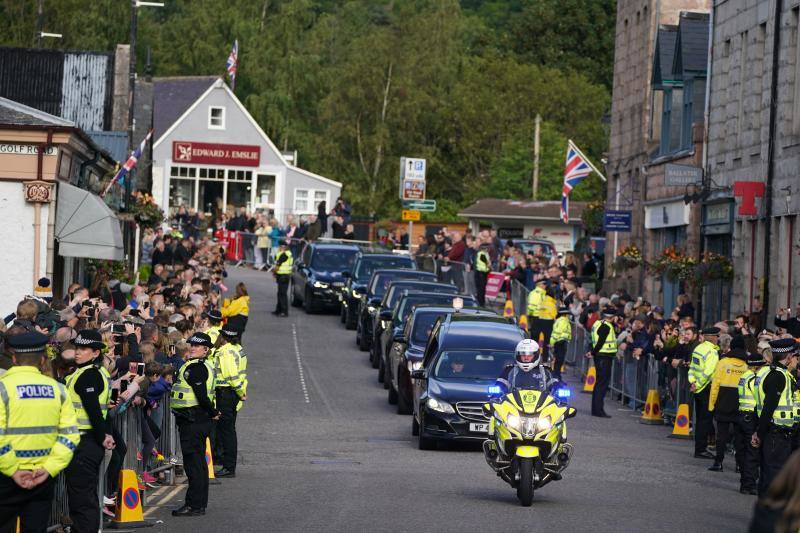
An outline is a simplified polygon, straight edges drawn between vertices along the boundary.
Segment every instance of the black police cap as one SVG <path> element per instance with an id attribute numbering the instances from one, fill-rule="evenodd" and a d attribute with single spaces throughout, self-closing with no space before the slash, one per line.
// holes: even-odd
<path id="1" fill-rule="evenodd" d="M 197 332 L 187 339 L 188 344 L 192 345 L 196 345 L 203 346 L 211 348 L 213 345 L 210 336 L 205 333 L 201 332 Z"/>
<path id="2" fill-rule="evenodd" d="M 15 353 L 32 353 L 45 351 L 48 341 L 48 337 L 45 335 L 37 331 L 29 331 L 10 336 L 7 340 L 7 345 L 14 350 Z"/>
<path id="3" fill-rule="evenodd" d="M 73 344 L 78 348 L 90 348 L 96 350 L 103 350 L 106 346 L 102 339 L 101 335 L 97 330 L 91 329 L 85 329 L 80 331 L 73 341 Z"/>
<path id="4" fill-rule="evenodd" d="M 772 353 L 777 359 L 782 359 L 784 356 L 794 352 L 797 350 L 797 344 L 793 338 L 783 338 L 774 340 L 768 342 Z"/>
<path id="5" fill-rule="evenodd" d="M 716 327 L 708 327 L 704 329 L 700 332 L 704 335 L 719 335 L 720 333 L 720 329 Z"/>
<path id="6" fill-rule="evenodd" d="M 203 314 L 209 319 L 215 321 L 222 321 L 223 317 L 220 311 L 216 309 L 213 309 Z"/>

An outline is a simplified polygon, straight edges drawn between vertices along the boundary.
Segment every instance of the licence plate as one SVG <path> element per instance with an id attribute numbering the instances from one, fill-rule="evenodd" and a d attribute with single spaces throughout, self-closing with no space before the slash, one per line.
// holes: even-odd
<path id="1" fill-rule="evenodd" d="M 470 423 L 469 426 L 469 430 L 472 432 L 488 433 L 489 425 L 489 423 Z"/>

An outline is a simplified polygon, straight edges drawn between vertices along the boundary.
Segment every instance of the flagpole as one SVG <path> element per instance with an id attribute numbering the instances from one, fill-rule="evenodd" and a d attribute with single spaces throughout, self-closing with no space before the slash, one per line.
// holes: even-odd
<path id="1" fill-rule="evenodd" d="M 576 151 L 601 179 L 605 182 L 607 181 L 605 176 L 596 168 L 588 157 L 575 145 L 571 139 L 568 139 L 568 145 Z"/>

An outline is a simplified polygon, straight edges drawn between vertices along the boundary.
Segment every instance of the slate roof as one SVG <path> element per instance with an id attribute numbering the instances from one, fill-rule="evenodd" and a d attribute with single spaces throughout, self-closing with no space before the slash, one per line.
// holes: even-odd
<path id="1" fill-rule="evenodd" d="M 682 12 L 680 16 L 677 41 L 675 46 L 676 52 L 672 70 L 675 74 L 677 79 L 682 79 L 688 72 L 705 76 L 707 68 L 709 28 L 710 15 L 706 13 L 688 12 Z"/>
<path id="2" fill-rule="evenodd" d="M 87 133 L 94 143 L 107 152 L 118 162 L 126 161 L 128 154 L 128 136 L 127 132 L 88 131 Z"/>
<path id="3" fill-rule="evenodd" d="M 652 83 L 655 89 L 662 89 L 665 81 L 673 80 L 672 67 L 674 62 L 675 48 L 678 32 L 678 26 L 674 25 L 660 25 L 657 33 L 656 48 L 654 56 L 654 63 Z"/>
<path id="4" fill-rule="evenodd" d="M 154 141 L 164 134 L 202 94 L 217 80 L 219 76 L 187 76 L 183 77 L 176 77 L 154 78 L 154 94 L 153 115 Z"/>
<path id="5" fill-rule="evenodd" d="M 0 96 L 0 124 L 16 125 L 23 126 L 45 126 L 76 127 L 75 123 L 8 99 Z"/>
<path id="6" fill-rule="evenodd" d="M 523 219 L 560 221 L 561 201 L 525 201 L 487 198 L 479 200 L 470 206 L 460 211 L 457 216 L 468 218 L 486 218 Z M 580 223 L 580 217 L 587 203 L 570 201 L 569 206 L 569 216 L 570 224 Z"/>

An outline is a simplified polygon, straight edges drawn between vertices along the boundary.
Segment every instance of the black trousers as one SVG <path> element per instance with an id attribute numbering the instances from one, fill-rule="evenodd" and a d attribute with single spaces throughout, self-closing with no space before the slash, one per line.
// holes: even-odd
<path id="1" fill-rule="evenodd" d="M 554 344 L 554 355 L 555 359 L 553 368 L 552 373 L 553 377 L 559 380 L 562 380 L 561 369 L 563 365 L 566 355 L 568 345 L 568 341 L 560 341 Z"/>
<path id="2" fill-rule="evenodd" d="M 104 455 L 104 449 L 94 438 L 91 434 L 83 435 L 70 463 L 64 472 L 66 480 L 70 517 L 73 522 L 73 532 L 78 533 L 94 533 L 100 529 L 100 510 L 98 492 L 98 483 L 101 465 Z"/>
<path id="3" fill-rule="evenodd" d="M 549 355 L 549 343 L 554 323 L 554 319 L 545 319 L 529 316 L 530 330 L 531 334 L 530 338 L 539 343 L 542 348 L 543 360 L 547 362 Z M 542 339 L 540 342 L 540 335 Z"/>
<path id="4" fill-rule="evenodd" d="M 206 416 L 198 415 L 197 420 L 193 421 L 178 419 L 178 428 L 184 468 L 188 481 L 188 486 L 185 498 L 185 504 L 194 509 L 206 509 L 208 502 L 209 479 L 208 466 L 205 455 L 206 445 L 206 439 L 210 438 L 213 422 Z"/>
<path id="5" fill-rule="evenodd" d="M 596 382 L 592 394 L 592 415 L 598 416 L 604 414 L 604 399 L 610 384 L 613 356 L 603 355 L 598 355 L 594 357 L 594 361 L 596 372 Z"/>
<path id="6" fill-rule="evenodd" d="M 740 475 L 740 487 L 744 489 L 756 489 L 759 475 L 759 450 L 752 447 L 751 442 L 752 435 L 756 430 L 756 420 L 754 412 L 740 412 L 737 427 L 737 438 L 741 439 L 743 443 L 743 451 L 740 466 L 741 470 Z"/>
<path id="7" fill-rule="evenodd" d="M 239 402 L 238 397 L 233 389 L 228 387 L 216 389 L 217 410 L 222 414 L 216 425 L 216 439 L 217 443 L 215 450 L 221 451 L 218 457 L 215 457 L 215 463 L 220 465 L 231 472 L 235 472 L 237 462 L 238 446 L 236 430 L 236 419 L 237 413 L 236 408 Z"/>
<path id="8" fill-rule="evenodd" d="M 49 478 L 43 483 L 32 489 L 23 489 L 16 484 L 12 478 L 0 474 L 0 533 L 16 533 L 16 518 L 20 518 L 21 533 L 45 533 L 49 524 L 50 507 L 54 496 L 54 480 Z"/>
<path id="9" fill-rule="evenodd" d="M 707 385 L 700 393 L 694 393 L 695 437 L 695 453 L 700 453 L 706 451 L 708 444 L 708 437 L 713 428 L 713 414 L 708 410 L 709 403 L 710 385 Z"/>
<path id="10" fill-rule="evenodd" d="M 488 274 L 488 272 L 475 271 L 476 297 L 479 306 L 485 306 L 485 296 Z"/>
<path id="11" fill-rule="evenodd" d="M 716 462 L 722 463 L 724 459 L 728 442 L 732 440 L 734 445 L 736 464 L 740 466 L 744 452 L 743 443 L 738 427 L 738 422 L 727 417 L 722 419 L 716 419 L 716 451 L 715 458 Z"/>
<path id="12" fill-rule="evenodd" d="M 291 276 L 287 274 L 276 275 L 277 287 L 277 298 L 276 313 L 283 313 L 288 314 L 288 291 Z"/>
<path id="13" fill-rule="evenodd" d="M 790 456 L 792 451 L 792 436 L 787 432 L 782 431 L 773 426 L 767 433 L 760 445 L 760 476 L 758 490 L 759 497 L 763 497 L 766 493 L 770 485 Z"/>

